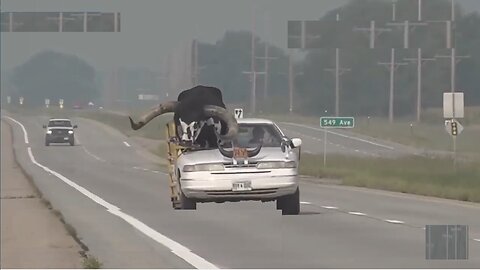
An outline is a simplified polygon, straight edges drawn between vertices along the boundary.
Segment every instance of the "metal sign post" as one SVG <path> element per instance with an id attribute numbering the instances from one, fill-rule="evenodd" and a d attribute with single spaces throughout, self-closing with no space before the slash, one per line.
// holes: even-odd
<path id="1" fill-rule="evenodd" d="M 321 117 L 320 120 L 320 127 L 324 129 L 324 157 L 323 164 L 324 162 L 324 167 L 326 167 L 326 162 L 327 132 L 327 128 L 354 128 L 354 121 L 355 123 L 354 117 Z"/>
<path id="2" fill-rule="evenodd" d="M 446 92 L 443 96 L 443 110 L 444 118 L 451 118 L 451 120 L 444 121 L 447 129 L 447 131 L 452 135 L 453 160 L 454 170 L 456 171 L 457 167 L 456 148 L 456 139 L 457 135 L 463 131 L 463 126 L 455 119 L 464 117 L 464 92 Z"/>

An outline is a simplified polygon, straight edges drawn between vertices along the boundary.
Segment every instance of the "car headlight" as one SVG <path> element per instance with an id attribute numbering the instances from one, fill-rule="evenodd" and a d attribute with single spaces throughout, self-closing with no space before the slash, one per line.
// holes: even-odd
<path id="1" fill-rule="evenodd" d="M 183 172 L 187 172 L 206 171 L 223 171 L 224 169 L 224 168 L 223 164 L 198 164 L 194 165 L 185 165 L 183 168 Z"/>
<path id="2" fill-rule="evenodd" d="M 52 134 L 52 132 L 53 131 L 49 130 L 45 133 L 50 134 Z"/>
<path id="3" fill-rule="evenodd" d="M 74 132 L 71 130 L 68 131 L 69 134 L 73 134 Z"/>
<path id="4" fill-rule="evenodd" d="M 294 161 L 272 161 L 268 162 L 260 162 L 257 164 L 257 168 L 260 169 L 272 169 L 291 168 L 296 168 L 296 162 Z"/>

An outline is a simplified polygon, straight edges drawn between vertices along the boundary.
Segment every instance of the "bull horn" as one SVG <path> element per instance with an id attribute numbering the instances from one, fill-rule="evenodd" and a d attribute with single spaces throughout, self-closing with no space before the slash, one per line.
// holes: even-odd
<path id="1" fill-rule="evenodd" d="M 224 156 L 228 158 L 232 158 L 233 156 L 233 151 L 229 151 L 225 149 L 221 146 L 219 144 L 218 150 L 219 148 L 220 153 Z"/>
<path id="2" fill-rule="evenodd" d="M 177 107 L 179 103 L 178 101 L 170 101 L 165 103 L 159 104 L 160 105 L 154 107 L 147 113 L 141 117 L 139 121 L 136 124 L 130 116 L 129 117 L 130 122 L 132 130 L 137 130 L 141 128 L 149 122 L 156 117 L 165 113 L 174 112 Z"/>
<path id="3" fill-rule="evenodd" d="M 260 151 L 262 147 L 262 144 L 259 144 L 255 149 L 251 150 L 247 150 L 247 154 L 249 158 L 252 157 L 257 156 Z"/>
<path id="4" fill-rule="evenodd" d="M 227 125 L 227 132 L 224 136 L 219 134 L 219 138 L 222 140 L 231 140 L 237 135 L 238 131 L 238 124 L 234 116 L 230 113 L 224 108 L 218 106 L 212 105 L 206 105 L 204 108 L 204 112 L 206 116 L 210 117 L 214 116 L 219 118 L 224 121 Z"/>
<path id="5" fill-rule="evenodd" d="M 255 156 L 258 155 L 261 150 L 262 146 L 262 144 L 259 144 L 255 149 L 251 150 L 247 150 L 247 156 L 250 158 Z M 228 158 L 233 158 L 233 151 L 229 151 L 224 148 L 223 148 L 220 144 L 218 148 L 220 152 L 223 156 L 224 156 Z"/>

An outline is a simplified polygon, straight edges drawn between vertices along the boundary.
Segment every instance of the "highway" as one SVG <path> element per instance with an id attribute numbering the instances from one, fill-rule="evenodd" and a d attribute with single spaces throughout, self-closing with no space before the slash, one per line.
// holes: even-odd
<path id="1" fill-rule="evenodd" d="M 426 151 L 392 142 L 390 142 L 351 132 L 344 129 L 327 129 L 327 154 L 335 154 L 348 155 L 362 157 L 375 157 L 394 158 L 411 155 L 420 155 Z M 304 124 L 285 122 L 281 122 L 277 125 L 290 137 L 298 137 L 302 139 L 304 148 L 307 153 L 316 154 L 323 154 L 324 148 L 325 129 Z"/>
<path id="2" fill-rule="evenodd" d="M 196 211 L 175 211 L 171 207 L 167 177 L 158 167 L 159 160 L 119 132 L 102 124 L 87 119 L 72 119 L 79 127 L 76 131 L 77 146 L 45 146 L 43 125 L 48 117 L 11 115 L 2 114 L 2 120 L 12 125 L 14 132 L 14 147 L 18 161 L 33 178 L 42 193 L 76 230 L 81 239 L 107 268 L 480 268 L 480 205 L 476 204 L 397 193 L 307 182 L 301 182 L 301 216 L 282 216 L 273 203 L 249 202 L 217 204 L 199 204 Z M 425 260 L 425 224 L 450 224 L 469 225 L 469 260 Z M 395 146 L 357 141 L 355 148 L 351 148 L 352 140 L 340 135 L 329 135 L 330 147 L 339 151 L 351 151 L 366 155 L 396 155 L 410 153 L 410 149 L 399 148 Z M 311 128 L 282 123 L 281 127 L 313 137 L 305 140 L 305 145 L 319 145 L 315 138 L 322 139 L 323 132 Z"/>

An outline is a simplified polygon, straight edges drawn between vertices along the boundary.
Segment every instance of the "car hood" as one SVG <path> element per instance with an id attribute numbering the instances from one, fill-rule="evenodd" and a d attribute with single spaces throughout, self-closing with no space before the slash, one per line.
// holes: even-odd
<path id="1" fill-rule="evenodd" d="M 203 150 L 187 152 L 182 154 L 179 158 L 183 160 L 184 164 L 214 163 L 228 163 L 232 161 L 232 159 L 223 156 L 218 149 L 211 149 L 209 150 Z M 287 153 L 283 153 L 279 147 L 262 147 L 261 151 L 256 156 L 249 158 L 249 162 L 267 161 L 278 160 L 297 160 L 297 155 L 291 150 L 287 158 Z"/>

